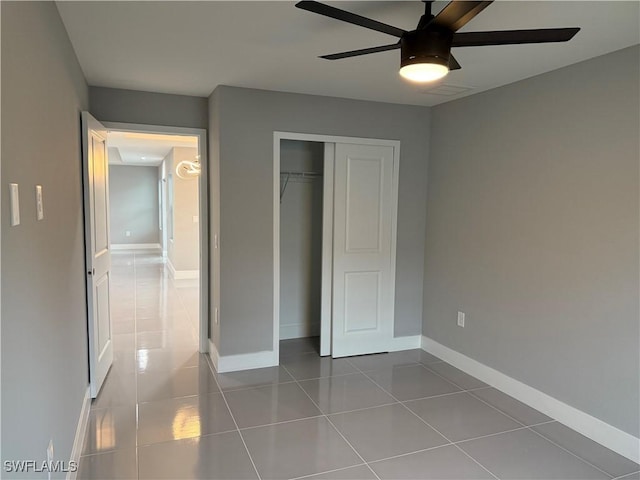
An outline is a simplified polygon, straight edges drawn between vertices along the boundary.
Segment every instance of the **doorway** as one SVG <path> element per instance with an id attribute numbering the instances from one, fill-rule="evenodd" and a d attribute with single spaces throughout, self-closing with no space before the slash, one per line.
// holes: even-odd
<path id="1" fill-rule="evenodd" d="M 399 142 L 394 141 L 279 132 L 274 132 L 274 351 L 279 352 L 280 340 L 320 335 L 320 355 L 338 357 L 390 351 L 393 339 L 397 208 L 399 158 Z"/>
<path id="2" fill-rule="evenodd" d="M 144 306 L 137 302 L 136 312 L 146 308 L 151 312 L 171 310 L 185 312 L 193 331 L 193 352 L 206 352 L 208 347 L 208 207 L 207 202 L 208 192 L 206 152 L 206 134 L 205 130 L 115 123 L 100 124 L 88 114 L 83 113 L 84 133 L 89 135 L 88 149 L 85 153 L 85 207 L 87 238 L 95 237 L 96 191 L 101 193 L 101 213 L 106 211 L 106 237 L 105 247 L 98 247 L 103 256 L 126 251 L 130 259 L 123 260 L 131 265 L 140 285 L 150 281 L 148 291 L 162 291 L 162 283 L 170 280 L 171 298 L 162 305 L 150 298 L 145 299 L 148 305 Z M 90 376 L 92 397 L 96 398 L 113 360 L 113 331 L 111 318 L 119 306 L 110 301 L 107 287 L 94 309 L 89 305 Z M 165 337 L 171 328 L 143 327 L 144 335 L 137 335 L 139 326 L 135 326 L 135 339 L 159 348 L 172 340 Z M 101 174 L 92 166 L 100 164 L 100 156 L 109 157 Z M 96 250 L 92 245 L 87 247 L 88 263 Z M 126 288 L 120 287 L 121 299 L 126 299 Z M 92 271 L 89 262 L 88 289 L 90 285 Z M 131 302 L 124 302 L 123 309 L 131 309 Z M 170 311 L 162 317 L 169 320 L 174 313 Z M 136 349 L 139 358 L 144 352 Z M 117 259 L 114 265 L 123 265 Z"/>
<path id="3" fill-rule="evenodd" d="M 205 354 L 208 350 L 209 287 L 208 222 L 208 180 L 206 130 L 201 129 L 134 124 L 114 122 L 103 122 L 110 135 L 116 132 L 133 139 L 137 137 L 154 139 L 162 144 L 161 149 L 167 149 L 166 155 L 161 158 L 159 153 L 148 159 L 156 162 L 158 169 L 158 193 L 160 233 L 160 247 L 167 266 L 174 278 L 178 280 L 191 280 L 197 282 L 199 294 L 198 319 L 199 342 L 199 351 Z M 199 173 L 189 171 L 189 162 L 199 164 Z M 139 152 L 139 157 L 146 156 Z"/>

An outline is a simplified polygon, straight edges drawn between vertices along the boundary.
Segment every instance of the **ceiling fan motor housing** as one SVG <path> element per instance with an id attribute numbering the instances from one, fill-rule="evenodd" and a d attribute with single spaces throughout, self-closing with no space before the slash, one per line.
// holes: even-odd
<path id="1" fill-rule="evenodd" d="M 400 41 L 401 47 L 401 67 L 414 64 L 427 63 L 433 63 L 442 65 L 448 68 L 449 66 L 450 50 L 453 38 L 453 32 L 445 28 L 432 28 L 422 30 L 418 30 L 407 32 L 402 36 Z"/>

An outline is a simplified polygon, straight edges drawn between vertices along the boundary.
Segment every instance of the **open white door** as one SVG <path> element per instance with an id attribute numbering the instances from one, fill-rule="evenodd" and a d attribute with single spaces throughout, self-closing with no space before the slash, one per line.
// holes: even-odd
<path id="1" fill-rule="evenodd" d="M 394 202 L 394 148 L 389 146 L 339 144 L 335 146 L 333 285 L 333 340 L 332 357 L 339 357 L 388 351 L 393 335 L 395 257 Z"/>
<path id="2" fill-rule="evenodd" d="M 110 315 L 110 270 L 111 266 L 109 228 L 108 162 L 106 143 L 106 129 L 87 112 L 82 112 L 83 166 L 85 239 L 87 278 L 88 333 L 89 347 L 90 389 L 92 398 L 96 397 L 113 361 L 112 329 Z"/>

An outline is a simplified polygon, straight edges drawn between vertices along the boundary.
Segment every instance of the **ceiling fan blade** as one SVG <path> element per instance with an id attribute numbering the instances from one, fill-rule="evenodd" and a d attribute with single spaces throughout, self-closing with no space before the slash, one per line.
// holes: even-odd
<path id="1" fill-rule="evenodd" d="M 446 27 L 455 32 L 461 28 L 483 10 L 493 2 L 491 1 L 466 1 L 454 0 L 444 7 L 435 17 L 432 22 L 438 25 Z"/>
<path id="2" fill-rule="evenodd" d="M 373 30 L 388 34 L 400 38 L 406 31 L 356 14 L 314 1 L 301 1 L 294 5 L 298 8 L 332 18 L 349 23 Z"/>
<path id="3" fill-rule="evenodd" d="M 331 60 L 335 60 L 359 56 L 380 52 L 388 51 L 400 48 L 400 42 L 397 43 L 369 48 L 350 51 L 327 55 L 321 56 L 320 58 Z"/>
<path id="4" fill-rule="evenodd" d="M 461 66 L 454 57 L 453 55 L 450 55 L 449 60 L 449 69 L 450 71 L 454 70 L 458 70 L 462 68 Z"/>
<path id="5" fill-rule="evenodd" d="M 570 40 L 581 29 L 576 27 L 574 28 L 562 28 L 519 30 L 493 31 L 481 32 L 456 33 L 453 38 L 452 47 L 484 46 L 491 45 L 500 45 L 538 43 L 563 42 Z"/>

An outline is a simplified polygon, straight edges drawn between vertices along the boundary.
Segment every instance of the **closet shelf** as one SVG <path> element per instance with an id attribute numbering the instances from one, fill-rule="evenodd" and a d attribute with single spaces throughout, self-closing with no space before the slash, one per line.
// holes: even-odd
<path id="1" fill-rule="evenodd" d="M 281 177 L 284 176 L 285 178 L 284 182 L 281 181 L 280 198 L 281 203 L 288 183 L 291 178 L 306 179 L 313 179 L 322 177 L 322 173 L 316 172 L 284 171 L 280 172 Z"/>

